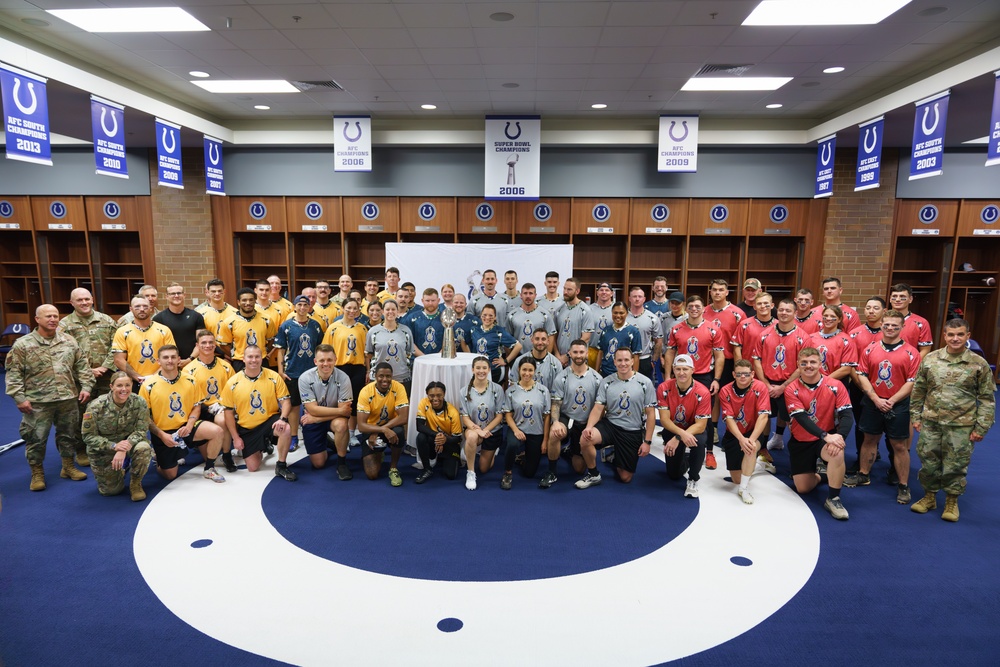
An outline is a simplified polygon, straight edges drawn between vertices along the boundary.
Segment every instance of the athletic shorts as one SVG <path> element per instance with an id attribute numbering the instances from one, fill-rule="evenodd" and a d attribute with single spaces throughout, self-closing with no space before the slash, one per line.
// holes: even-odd
<path id="1" fill-rule="evenodd" d="M 728 429 L 727 423 L 727 429 L 725 434 L 719 444 L 725 452 L 727 470 L 732 471 L 737 471 L 741 470 L 745 454 L 738 441 L 734 435 Z M 758 439 L 761 448 L 764 448 L 769 434 L 766 430 Z"/>
<path id="2" fill-rule="evenodd" d="M 692 379 L 700 383 L 707 389 L 711 392 L 711 384 L 715 379 L 714 375 L 714 371 L 700 374 L 693 374 Z M 721 384 L 718 386 L 721 388 Z"/>
<path id="3" fill-rule="evenodd" d="M 345 364 L 336 367 L 345 373 L 350 380 L 353 394 L 351 405 L 351 416 L 357 416 L 357 400 L 362 390 L 367 383 L 364 366 L 360 364 Z"/>
<path id="4" fill-rule="evenodd" d="M 392 448 L 401 448 L 406 444 L 405 439 L 405 429 L 401 426 L 393 427 L 393 430 L 397 436 L 397 445 L 390 445 L 386 441 L 386 447 L 375 449 L 369 443 L 369 434 L 360 433 L 354 441 L 360 446 L 362 458 L 374 454 L 383 452 L 387 449 Z"/>
<path id="5" fill-rule="evenodd" d="M 788 446 L 791 472 L 793 476 L 799 474 L 815 473 L 817 461 L 820 457 L 824 444 L 821 440 L 817 440 L 806 442 L 797 441 L 793 437 L 789 442 Z"/>
<path id="6" fill-rule="evenodd" d="M 889 412 L 884 413 L 876 407 L 874 403 L 867 395 L 862 398 L 862 410 L 859 427 L 863 433 L 868 434 L 880 435 L 885 432 L 887 439 L 901 441 L 910 437 L 910 399 L 907 397 L 892 407 Z"/>
<path id="7" fill-rule="evenodd" d="M 280 418 L 280 415 L 274 414 L 267 420 L 259 425 L 250 429 L 245 429 L 238 426 L 238 433 L 244 443 L 243 454 L 244 458 L 256 453 L 265 451 L 268 445 L 276 443 L 276 437 L 273 433 L 273 427 Z"/>
<path id="8" fill-rule="evenodd" d="M 719 383 L 720 388 L 734 381 L 733 373 L 735 360 L 732 358 L 726 358 L 723 365 L 721 377 Z"/>
<path id="9" fill-rule="evenodd" d="M 639 366 L 638 370 L 639 374 L 644 375 L 652 381 L 654 378 L 654 372 L 651 358 L 647 357 L 648 358 L 640 358 Z"/>
<path id="10" fill-rule="evenodd" d="M 307 454 L 311 455 L 323 453 L 328 450 L 328 444 L 327 433 L 331 432 L 330 427 L 333 419 L 325 421 L 301 425 L 304 444 Z"/>
<path id="11" fill-rule="evenodd" d="M 480 446 L 481 451 L 497 451 L 503 443 L 502 430 L 501 428 L 491 433 L 489 437 L 481 441 Z"/>
<path id="12" fill-rule="evenodd" d="M 286 382 L 286 387 L 289 391 L 290 405 L 294 407 L 298 407 L 302 405 L 298 382 L 298 378 L 293 378 Z"/>
<path id="13" fill-rule="evenodd" d="M 158 438 L 151 438 L 154 450 L 158 467 L 164 470 L 171 469 L 177 467 L 178 461 L 186 456 L 187 450 L 186 448 L 194 448 L 202 444 L 208 440 L 204 439 L 196 439 L 196 435 L 199 428 L 202 423 L 202 419 L 195 422 L 190 434 L 182 440 L 186 447 L 168 447 Z M 179 429 L 167 430 L 166 433 L 173 435 Z"/>
<path id="14" fill-rule="evenodd" d="M 784 393 L 783 392 L 778 396 L 770 399 L 770 404 L 771 408 L 770 412 L 771 416 L 776 416 L 781 420 L 787 423 L 791 420 L 786 405 Z M 769 380 L 770 383 L 775 384 L 780 384 L 784 381 L 773 381 Z"/>
<path id="15" fill-rule="evenodd" d="M 568 418 L 561 418 L 560 421 L 567 426 L 568 434 L 566 438 L 563 442 L 568 442 L 568 451 L 571 456 L 582 456 L 580 444 L 580 439 L 587 422 L 581 420 L 575 420 L 571 428 L 568 424 Z"/>
<path id="16" fill-rule="evenodd" d="M 604 417 L 595 426 L 601 435 L 602 447 L 613 446 L 615 455 L 614 463 L 616 467 L 632 473 L 636 471 L 638 459 L 638 450 L 643 443 L 644 430 L 628 431 L 614 425 Z"/>

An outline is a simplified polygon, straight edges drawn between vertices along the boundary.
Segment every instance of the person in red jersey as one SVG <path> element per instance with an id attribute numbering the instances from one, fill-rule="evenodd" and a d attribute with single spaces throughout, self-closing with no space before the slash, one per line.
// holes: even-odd
<path id="1" fill-rule="evenodd" d="M 670 480 L 681 480 L 687 471 L 688 479 L 684 493 L 685 497 L 695 498 L 699 496 L 698 483 L 705 455 L 705 447 L 707 440 L 706 428 L 711 414 L 711 394 L 702 384 L 694 381 L 693 372 L 695 363 L 689 354 L 680 354 L 673 359 L 672 372 L 674 379 L 668 379 L 659 385 L 656 392 L 660 423 L 664 427 L 661 433 L 663 439 L 666 470 Z"/>
<path id="2" fill-rule="evenodd" d="M 811 335 L 818 332 L 822 327 L 821 319 L 815 315 L 813 311 L 814 305 L 814 296 L 812 291 L 807 288 L 800 288 L 795 294 L 794 301 L 796 305 L 795 317 L 796 325 Z"/>
<path id="3" fill-rule="evenodd" d="M 909 307 L 913 300 L 913 290 L 908 284 L 898 283 L 890 287 L 889 306 L 903 315 L 904 321 L 901 338 L 919 351 L 921 358 L 925 357 L 931 350 L 933 343 L 931 328 L 928 320 L 917 314 L 910 312 Z"/>
<path id="4" fill-rule="evenodd" d="M 737 328 L 745 316 L 742 310 L 728 301 L 729 291 L 728 283 L 719 277 L 710 282 L 709 291 L 710 303 L 705 312 L 705 318 L 718 330 L 722 332 L 724 361 L 720 381 L 720 387 L 729 384 L 733 381 L 733 371 L 734 355 L 731 340 Z M 712 415 L 706 448 L 708 453 L 712 453 L 714 444 L 718 444 L 719 438 L 716 428 L 718 424 L 720 413 L 720 406 L 717 393 L 713 402 Z"/>
<path id="5" fill-rule="evenodd" d="M 870 471 L 875 459 L 879 437 L 884 432 L 894 454 L 893 463 L 899 480 L 897 484 L 897 503 L 908 504 L 911 498 L 908 482 L 910 463 L 909 447 L 910 443 L 910 397 L 920 364 L 921 358 L 917 350 L 901 338 L 904 317 L 898 311 L 888 310 L 883 317 L 882 340 L 871 344 L 860 357 L 856 374 L 864 396 L 860 428 L 865 434 L 859 464 L 859 472 L 844 480 L 847 487 L 870 485 Z"/>
<path id="6" fill-rule="evenodd" d="M 786 387 L 784 394 L 788 410 L 792 419 L 789 452 L 791 471 L 796 491 L 801 494 L 809 493 L 827 478 L 828 495 L 823 507 L 837 520 L 848 520 L 849 515 L 840 498 L 845 472 L 844 454 L 845 440 L 853 425 L 850 399 L 844 385 L 840 381 L 822 376 L 819 350 L 805 346 L 798 354 L 798 377 Z M 817 461 L 820 457 L 826 463 L 827 473 L 817 473 Z"/>
<path id="7" fill-rule="evenodd" d="M 747 359 L 734 362 L 734 381 L 721 389 L 719 395 L 723 419 L 726 425 L 726 433 L 721 442 L 732 481 L 738 485 L 738 495 L 745 504 L 752 504 L 754 500 L 748 487 L 755 466 L 756 456 L 766 439 L 769 423 L 770 401 L 768 389 L 762 382 L 754 378 L 752 363 Z"/>
<path id="8" fill-rule="evenodd" d="M 755 301 L 756 313 L 754 317 L 745 319 L 739 324 L 730 341 L 733 350 L 734 360 L 745 359 L 752 362 L 753 355 L 764 331 L 774 325 L 776 321 L 772 315 L 773 307 L 773 298 L 768 292 L 759 292 Z"/>
<path id="9" fill-rule="evenodd" d="M 860 318 L 856 310 L 842 303 L 841 296 L 843 290 L 840 279 L 835 277 L 829 277 L 822 282 L 822 288 L 824 299 L 824 304 L 814 307 L 813 312 L 816 319 L 821 319 L 822 311 L 822 307 L 828 305 L 835 305 L 840 306 L 844 317 L 843 330 L 849 333 L 861 324 Z"/>
<path id="10" fill-rule="evenodd" d="M 808 344 L 809 336 L 795 325 L 794 320 L 795 305 L 791 299 L 784 299 L 779 302 L 777 309 L 777 321 L 772 328 L 764 331 L 753 356 L 755 371 L 758 379 L 767 385 L 772 405 L 772 414 L 776 415 L 775 435 L 767 442 L 767 449 L 780 449 L 784 447 L 783 436 L 789 417 L 784 400 L 784 390 L 798 375 L 797 362 L 798 352 Z"/>
<path id="11" fill-rule="evenodd" d="M 875 341 L 880 341 L 882 336 L 882 318 L 886 309 L 886 301 L 880 297 L 874 296 L 867 300 L 863 313 L 865 322 L 850 333 L 850 337 L 853 343 L 858 357 Z M 855 366 L 851 373 L 851 381 L 848 386 L 853 408 L 855 423 L 855 437 L 856 459 L 849 469 L 849 473 L 856 473 L 861 459 L 861 448 L 864 441 L 864 434 L 860 429 L 860 424 L 863 399 L 864 395 L 858 382 Z M 888 450 L 890 465 L 889 474 L 892 480 L 890 484 L 894 485 L 898 482 L 892 462 L 892 449 L 889 445 Z"/>
<path id="12" fill-rule="evenodd" d="M 846 378 L 850 377 L 852 368 L 856 367 L 858 355 L 853 342 L 848 335 L 841 330 L 843 315 L 839 306 L 825 306 L 822 315 L 822 329 L 818 332 L 811 335 L 810 345 L 820 351 L 821 357 L 821 372 L 825 375 L 846 382 Z"/>

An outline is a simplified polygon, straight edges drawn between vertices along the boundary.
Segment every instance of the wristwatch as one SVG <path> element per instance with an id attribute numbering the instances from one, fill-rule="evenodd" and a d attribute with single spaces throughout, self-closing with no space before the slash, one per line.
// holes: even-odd
<path id="1" fill-rule="evenodd" d="M 290 420 L 286 417 L 280 417 L 280 420 L 286 423 L 290 422 L 288 421 Z"/>
<path id="2" fill-rule="evenodd" d="M 651 444 L 653 440 L 645 439 L 643 440 L 644 444 Z"/>

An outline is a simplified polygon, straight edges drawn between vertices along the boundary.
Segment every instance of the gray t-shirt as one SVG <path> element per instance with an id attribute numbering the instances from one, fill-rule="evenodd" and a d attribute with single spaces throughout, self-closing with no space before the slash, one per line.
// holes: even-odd
<path id="1" fill-rule="evenodd" d="M 373 355 L 371 366 L 370 380 L 374 379 L 373 373 L 377 364 L 383 362 L 389 363 L 393 369 L 393 379 L 399 382 L 403 382 L 410 379 L 411 374 L 410 365 L 412 357 L 413 341 L 413 336 L 410 328 L 397 323 L 396 330 L 390 331 L 380 324 L 369 330 L 366 336 L 365 353 Z"/>
<path id="2" fill-rule="evenodd" d="M 506 296 L 500 292 L 495 293 L 491 298 L 480 291 L 469 304 L 470 308 L 479 319 L 482 320 L 482 308 L 487 304 L 491 304 L 495 306 L 497 317 L 497 322 L 506 328 L 507 317 L 510 309 L 508 300 Z"/>
<path id="3" fill-rule="evenodd" d="M 678 323 L 687 319 L 687 314 L 683 312 L 677 317 L 673 316 L 671 312 L 668 311 L 660 316 L 662 337 L 665 342 L 668 339 L 670 330 Z"/>
<path id="4" fill-rule="evenodd" d="M 552 319 L 546 311 L 540 307 L 536 306 L 529 312 L 519 308 L 513 310 L 509 313 L 506 327 L 513 337 L 521 343 L 523 349 L 531 349 L 531 338 L 535 329 L 542 328 L 552 335 L 556 335 L 556 328 Z"/>
<path id="5" fill-rule="evenodd" d="M 298 379 L 298 385 L 302 404 L 313 403 L 323 407 L 338 407 L 339 403 L 347 403 L 352 401 L 353 395 L 351 383 L 347 374 L 335 367 L 328 381 L 324 382 L 319 376 L 318 369 L 314 367 L 304 372 Z"/>
<path id="6" fill-rule="evenodd" d="M 544 385 L 551 391 L 553 382 L 555 378 L 562 369 L 562 366 L 558 359 L 551 353 L 547 353 L 541 360 L 534 359 L 536 365 L 535 378 Z M 528 352 L 519 356 L 512 365 L 512 375 L 518 377 L 518 369 L 522 358 L 532 356 L 532 352 Z"/>
<path id="7" fill-rule="evenodd" d="M 585 424 L 593 407 L 602 378 L 597 372 L 588 367 L 582 377 L 573 372 L 572 365 L 563 369 L 555 379 L 551 388 L 552 397 L 553 401 L 561 401 L 560 415 Z"/>
<path id="8" fill-rule="evenodd" d="M 530 390 L 525 390 L 518 384 L 514 384 L 507 388 L 503 412 L 512 414 L 515 425 L 525 434 L 538 435 L 544 435 L 544 416 L 550 414 L 551 402 L 550 393 L 544 385 L 536 381 Z"/>
<path id="9" fill-rule="evenodd" d="M 636 317 L 630 310 L 626 318 L 626 323 L 635 326 L 639 331 L 641 335 L 641 345 L 640 358 L 646 358 L 650 356 L 656 339 L 663 339 L 663 335 L 660 320 L 657 315 L 643 308 L 643 312 Z"/>
<path id="10" fill-rule="evenodd" d="M 498 384 L 490 381 L 486 389 L 481 393 L 473 387 L 467 387 L 460 392 L 459 411 L 461 416 L 467 416 L 478 426 L 482 428 L 489 424 L 497 414 L 504 412 L 505 396 L 503 388 Z M 502 429 L 502 420 L 492 432 L 497 433 Z"/>
<path id="11" fill-rule="evenodd" d="M 651 381 L 644 375 L 635 372 L 628 380 L 621 380 L 616 373 L 604 378 L 599 385 L 596 402 L 605 405 L 606 409 L 605 417 L 614 425 L 626 430 L 635 431 L 643 428 L 646 408 L 656 407 L 655 390 Z"/>
<path id="12" fill-rule="evenodd" d="M 558 312 L 565 308 L 565 300 L 558 295 L 554 300 L 549 300 L 544 294 L 536 299 L 536 304 L 545 311 L 549 313 L 550 317 L 555 318 Z"/>
<path id="13" fill-rule="evenodd" d="M 593 348 L 599 348 L 600 335 L 605 329 L 613 324 L 611 310 L 612 312 L 613 302 L 606 307 L 602 307 L 595 302 L 589 305 L 593 319 L 594 331 L 589 342 L 589 346 Z"/>
<path id="14" fill-rule="evenodd" d="M 562 354 L 567 354 L 572 341 L 580 339 L 583 333 L 589 332 L 593 335 L 595 324 L 594 316 L 591 308 L 582 301 L 573 307 L 564 303 L 563 307 L 557 310 L 555 316 L 555 323 L 558 331 L 557 336 L 557 349 Z"/>

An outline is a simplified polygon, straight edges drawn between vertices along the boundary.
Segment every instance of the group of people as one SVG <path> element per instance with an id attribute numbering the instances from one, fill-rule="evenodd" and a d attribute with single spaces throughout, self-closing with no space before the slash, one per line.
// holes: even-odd
<path id="1" fill-rule="evenodd" d="M 860 314 L 842 302 L 838 278 L 823 280 L 820 306 L 806 287 L 776 303 L 755 278 L 745 280 L 740 304 L 729 303 L 730 285 L 714 279 L 706 295 L 668 292 L 666 278 L 656 277 L 649 297 L 636 285 L 621 302 L 608 282 L 598 285 L 594 304 L 581 300 L 579 280 L 547 272 L 543 291 L 507 270 L 499 292 L 497 272 L 487 269 L 471 299 L 448 284 L 420 292 L 390 266 L 384 284 L 372 277 L 357 291 L 350 276 L 340 276 L 337 295 L 327 280 L 287 300 L 280 277 L 273 275 L 237 292 L 235 306 L 227 302 L 224 282 L 211 279 L 198 309 L 187 308 L 183 285 L 167 286 L 167 307 L 159 311 L 156 286 L 144 285 L 119 322 L 95 310 L 92 294 L 82 287 L 71 294 L 72 312 L 63 318 L 52 304 L 37 308 L 35 331 L 17 340 L 7 359 L 7 392 L 18 404 L 33 492 L 46 488 L 43 460 L 49 431 L 54 423 L 63 479 L 83 480 L 89 464 L 103 496 L 124 492 L 126 472 L 133 501 L 146 498 L 141 481 L 151 464 L 166 481 L 175 478 L 190 448 L 201 452 L 206 480 L 225 482 L 217 463 L 236 473 L 235 455 L 254 473 L 275 454 L 274 475 L 296 481 L 286 456 L 302 444 L 314 469 L 323 469 L 336 456 L 337 477 L 345 481 L 354 477 L 346 455 L 352 446 L 360 448 L 362 468 L 369 479 L 380 478 L 388 452 L 390 485 L 402 486 L 399 464 L 406 440 L 413 358 L 440 352 L 444 341 L 443 308 L 453 310 L 455 343 L 475 355 L 468 387 L 447 387 L 437 381 L 417 389 L 416 428 L 417 484 L 427 483 L 437 471 L 454 480 L 465 466 L 466 488 L 473 491 L 503 450 L 501 489 L 511 489 L 515 470 L 532 479 L 546 461 L 539 488 L 556 484 L 560 459 L 568 458 L 582 490 L 602 483 L 598 455 L 611 466 L 618 481 L 629 483 L 653 443 L 658 419 L 668 478 L 684 482 L 684 496 L 696 498 L 702 469 L 716 469 L 715 444 L 721 447 L 739 499 L 752 505 L 749 483 L 758 463 L 774 473 L 771 451 L 784 448 L 785 426 L 791 429 L 788 452 L 794 488 L 804 495 L 824 483 L 828 488 L 824 507 L 835 519 L 848 519 L 841 488 L 869 485 L 880 439 L 886 437 L 898 503 L 908 505 L 911 431 L 919 431 L 920 480 L 926 494 L 911 507 L 921 514 L 935 508 L 937 491 L 946 491 L 944 518 L 956 522 L 972 449 L 993 423 L 995 385 L 986 361 L 969 351 L 970 324 L 960 319 L 945 323 L 945 346 L 933 352 L 929 322 L 908 310 L 914 296 L 908 285 L 893 285 L 888 301 L 872 296 Z M 857 455 L 853 471 L 848 471 L 844 449 L 854 429 Z"/>

